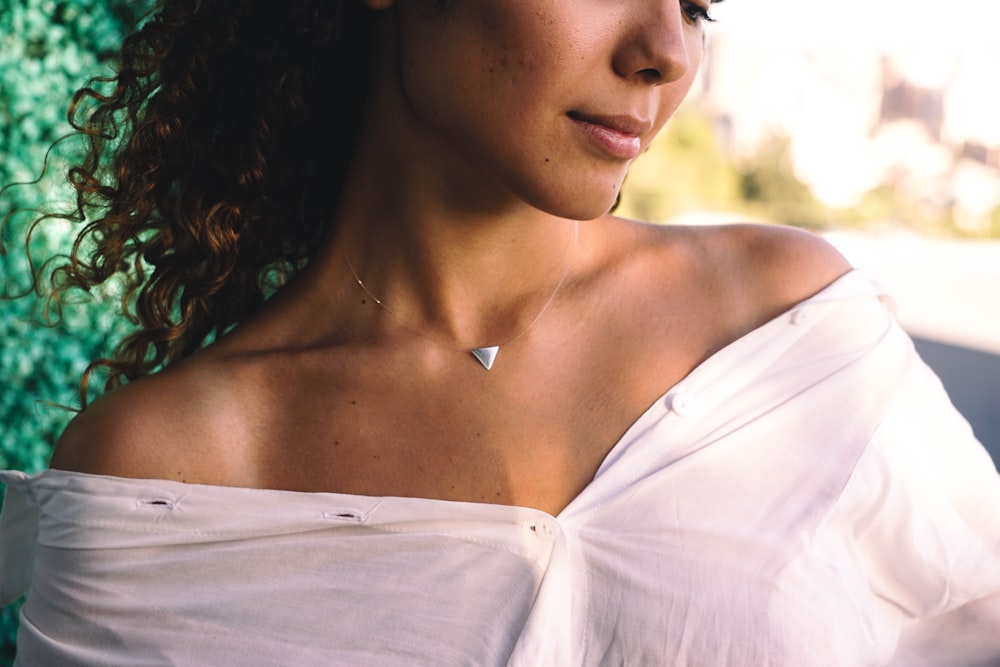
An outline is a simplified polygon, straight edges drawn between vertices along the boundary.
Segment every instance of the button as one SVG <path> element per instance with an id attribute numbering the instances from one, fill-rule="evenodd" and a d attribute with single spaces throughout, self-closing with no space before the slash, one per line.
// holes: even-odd
<path id="1" fill-rule="evenodd" d="M 688 416 L 694 412 L 697 403 L 696 398 L 693 394 L 685 392 L 681 392 L 672 396 L 670 407 L 673 412 L 682 417 Z"/>
<path id="2" fill-rule="evenodd" d="M 554 539 L 559 534 L 560 530 L 559 526 L 553 521 L 545 519 L 546 520 L 540 520 L 528 527 L 540 537 L 544 539 Z"/>
<path id="3" fill-rule="evenodd" d="M 792 312 L 791 321 L 793 325 L 801 325 L 809 319 L 809 309 L 805 307 L 801 307 Z"/>

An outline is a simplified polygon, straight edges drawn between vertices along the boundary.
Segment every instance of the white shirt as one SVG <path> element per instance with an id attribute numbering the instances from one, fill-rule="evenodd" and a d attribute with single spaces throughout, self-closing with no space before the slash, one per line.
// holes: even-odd
<path id="1" fill-rule="evenodd" d="M 649 408 L 614 446 L 589 486 L 558 516 L 518 507 L 421 499 L 231 488 L 48 471 L 35 475 L 0 473 L 8 488 L 0 534 L 0 593 L 6 602 L 28 588 L 20 628 L 18 664 L 26 666 L 257 665 L 514 665 L 519 666 L 636 665 L 735 666 L 1000 665 L 1000 476 L 862 273 L 854 272 L 715 354 Z"/>

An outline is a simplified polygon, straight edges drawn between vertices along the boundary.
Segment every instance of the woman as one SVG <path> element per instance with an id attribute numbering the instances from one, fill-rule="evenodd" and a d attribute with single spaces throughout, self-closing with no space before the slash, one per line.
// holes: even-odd
<path id="1" fill-rule="evenodd" d="M 109 207 L 93 229 L 97 255 L 65 275 L 84 286 L 124 273 L 144 328 L 108 363 L 112 382 L 131 380 L 85 408 L 61 437 L 48 472 L 34 478 L 8 472 L 3 593 L 16 595 L 31 580 L 18 643 L 22 664 L 842 665 L 987 664 L 1000 656 L 1000 484 L 989 460 L 879 301 L 879 292 L 825 243 L 806 232 L 750 226 L 691 228 L 638 225 L 609 215 L 627 170 L 681 103 L 698 69 L 710 4 L 704 1 L 351 0 L 344 3 L 171 3 L 128 44 L 118 92 L 90 121 L 97 128 L 117 105 L 138 116 L 104 189 L 80 177 L 79 188 Z M 295 275 L 265 303 L 259 283 Z"/>

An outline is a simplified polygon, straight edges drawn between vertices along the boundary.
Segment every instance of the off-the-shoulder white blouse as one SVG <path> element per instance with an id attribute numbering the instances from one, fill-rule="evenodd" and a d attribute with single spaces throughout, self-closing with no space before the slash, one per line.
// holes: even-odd
<path id="1" fill-rule="evenodd" d="M 558 517 L 527 508 L 421 499 L 242 489 L 47 471 L 40 474 L 0 473 L 8 488 L 0 532 L 0 592 L 6 602 L 27 590 L 17 651 L 23 666 L 264 665 L 514 665 L 521 666 L 640 665 L 735 666 L 1000 665 L 1000 476 L 862 273 L 855 272 L 715 354 L 654 404 L 613 448 L 591 484 Z"/>

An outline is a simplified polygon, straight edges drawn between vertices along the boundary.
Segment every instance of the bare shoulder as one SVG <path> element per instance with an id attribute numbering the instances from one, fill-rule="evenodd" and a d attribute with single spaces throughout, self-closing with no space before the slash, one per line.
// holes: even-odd
<path id="1" fill-rule="evenodd" d="M 686 331 L 698 326 L 708 352 L 719 349 L 820 291 L 852 269 L 850 264 L 835 248 L 819 235 L 800 229 L 772 225 L 750 224 L 697 226 L 674 225 L 638 225 L 631 223 L 623 226 L 621 236 L 626 239 L 619 254 L 640 267 L 634 290 L 660 294 L 662 299 L 649 305 L 661 309 L 662 319 L 683 318 Z"/>
<path id="2" fill-rule="evenodd" d="M 100 397 L 74 418 L 58 441 L 50 463 L 51 467 L 70 471 L 128 477 L 223 483 L 223 476 L 232 473 L 233 460 L 225 456 L 225 450 L 243 426 L 218 407 L 225 399 L 225 387 L 198 364 L 190 364 L 131 382 Z"/>
<path id="3" fill-rule="evenodd" d="M 706 258 L 730 293 L 746 302 L 756 304 L 758 308 L 773 314 L 815 294 L 852 269 L 841 253 L 822 237 L 809 231 L 785 226 L 754 224 L 738 224 L 689 228 L 697 252 Z"/>

